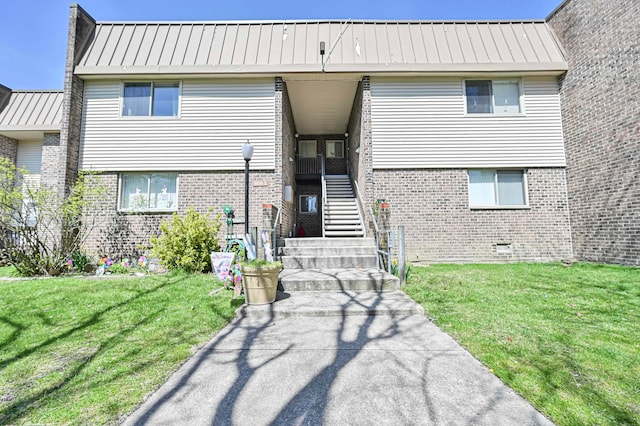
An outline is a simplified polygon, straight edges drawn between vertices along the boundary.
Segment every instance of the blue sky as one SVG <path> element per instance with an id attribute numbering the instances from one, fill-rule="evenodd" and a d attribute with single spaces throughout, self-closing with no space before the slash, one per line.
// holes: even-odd
<path id="1" fill-rule="evenodd" d="M 524 19 L 544 19 L 562 0 L 329 0 L 306 1 L 260 0 L 100 0 L 85 0 L 78 3 L 98 21 L 143 20 L 193 20 L 262 19 L 267 20 L 290 19 L 378 19 L 433 20 L 464 19 L 468 20 L 497 19 L 517 20 Z M 66 0 L 41 0 L 25 1 L 5 0 L 2 6 L 2 23 L 0 27 L 0 83 L 13 89 L 61 89 L 63 84 L 69 6 L 70 2 Z"/>

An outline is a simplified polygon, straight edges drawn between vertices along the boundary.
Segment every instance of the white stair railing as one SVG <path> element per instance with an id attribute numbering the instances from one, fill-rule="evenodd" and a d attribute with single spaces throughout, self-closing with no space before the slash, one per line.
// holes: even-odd
<path id="1" fill-rule="evenodd" d="M 325 165 L 324 158 L 320 153 L 321 168 L 321 172 L 322 194 L 322 237 L 325 238 L 325 210 L 327 207 L 326 203 L 327 201 L 327 191 L 326 186 L 325 169 Z"/>

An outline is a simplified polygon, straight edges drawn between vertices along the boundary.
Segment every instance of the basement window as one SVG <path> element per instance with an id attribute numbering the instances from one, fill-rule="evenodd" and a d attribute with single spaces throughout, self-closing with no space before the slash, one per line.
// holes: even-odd
<path id="1" fill-rule="evenodd" d="M 523 170 L 469 170 L 468 174 L 469 178 L 469 204 L 471 208 L 522 208 L 528 205 L 526 186 L 526 175 Z"/>
<path id="2" fill-rule="evenodd" d="M 177 173 L 122 173 L 120 176 L 120 182 L 119 211 L 128 212 L 172 212 L 177 211 Z"/>

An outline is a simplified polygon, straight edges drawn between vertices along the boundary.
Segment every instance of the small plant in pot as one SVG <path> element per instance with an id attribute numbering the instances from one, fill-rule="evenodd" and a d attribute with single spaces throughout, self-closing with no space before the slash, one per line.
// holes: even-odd
<path id="1" fill-rule="evenodd" d="M 243 286 L 246 302 L 253 305 L 268 304 L 275 301 L 278 282 L 278 276 L 282 268 L 281 262 L 270 262 L 266 260 L 256 259 L 243 262 L 240 265 Z"/>

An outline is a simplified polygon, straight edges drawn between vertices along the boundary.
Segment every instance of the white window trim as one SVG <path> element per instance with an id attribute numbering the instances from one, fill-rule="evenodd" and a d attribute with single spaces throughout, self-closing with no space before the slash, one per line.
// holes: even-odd
<path id="1" fill-rule="evenodd" d="M 464 113 L 465 117 L 498 117 L 521 116 L 525 116 L 523 84 L 522 78 L 498 78 L 476 77 L 466 77 L 462 79 L 462 89 Z M 491 106 L 495 111 L 495 101 L 493 87 L 493 81 L 517 81 L 519 94 L 518 95 L 520 112 L 514 113 L 494 112 L 486 113 L 468 113 L 467 106 L 466 83 L 469 80 L 487 80 L 492 82 L 492 91 L 491 100 L 492 104 Z"/>
<path id="2" fill-rule="evenodd" d="M 334 139 L 330 140 L 326 140 L 325 143 L 326 158 L 339 159 L 344 159 L 345 157 L 345 144 L 344 140 L 338 139 Z M 339 143 L 342 145 L 341 156 L 337 157 L 329 157 L 327 147 L 329 143 Z"/>
<path id="3" fill-rule="evenodd" d="M 182 96 L 182 80 L 132 80 L 128 79 L 126 80 L 121 80 L 120 87 L 119 118 L 125 120 L 175 120 L 181 118 Z M 153 85 L 156 83 L 178 83 L 178 110 L 176 116 L 156 116 L 152 115 L 128 116 L 123 114 L 125 95 L 124 97 L 125 83 L 151 83 L 151 92 L 149 110 L 150 112 L 151 110 L 153 99 Z"/>
<path id="4" fill-rule="evenodd" d="M 117 212 L 131 214 L 145 214 L 168 213 L 173 213 L 178 211 L 179 199 L 179 174 L 175 172 L 141 172 L 133 171 L 131 172 L 118 172 L 117 210 Z M 121 207 L 123 186 L 122 179 L 124 174 L 139 175 L 145 175 L 150 176 L 156 174 L 176 174 L 176 198 L 175 207 L 169 208 L 149 208 L 140 210 L 130 209 L 125 209 Z M 149 187 L 146 192 L 149 193 Z M 148 185 L 150 185 L 150 181 L 149 179 Z"/>
<path id="5" fill-rule="evenodd" d="M 300 214 L 309 215 L 317 215 L 319 211 L 318 200 L 319 198 L 317 194 L 302 194 L 300 195 L 299 196 L 299 205 L 298 203 L 299 208 L 299 212 Z M 314 212 L 303 212 L 301 207 L 302 205 L 302 198 L 305 197 L 315 197 L 316 199 L 316 211 Z"/>
<path id="6" fill-rule="evenodd" d="M 530 209 L 528 191 L 528 170 L 521 168 L 511 168 L 477 169 L 467 169 L 467 181 L 468 203 L 470 210 L 525 210 Z M 521 171 L 523 176 L 524 205 L 471 205 L 471 192 L 470 190 L 471 184 L 469 172 L 473 170 L 489 170 L 494 172 L 501 171 Z M 496 189 L 498 184 L 497 177 L 498 173 L 494 173 L 494 196 L 497 196 Z"/>

